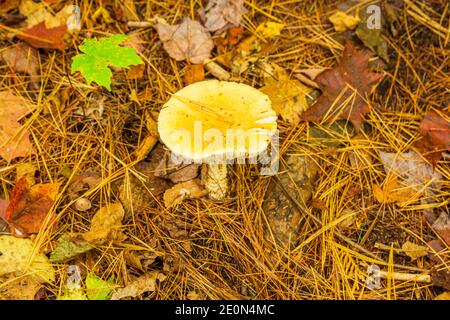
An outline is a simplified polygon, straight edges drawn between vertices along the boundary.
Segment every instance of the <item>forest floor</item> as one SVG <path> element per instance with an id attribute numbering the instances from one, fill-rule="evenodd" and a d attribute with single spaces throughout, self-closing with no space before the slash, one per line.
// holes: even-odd
<path id="1" fill-rule="evenodd" d="M 209 32 L 214 45 L 209 56 L 213 64 L 177 59 L 160 36 L 154 23 L 180 24 L 185 16 L 204 24 L 211 12 L 206 1 L 91 1 L 79 1 L 81 31 L 64 30 L 63 46 L 45 32 L 53 48 L 32 37 L 20 37 L 26 28 L 49 16 L 36 16 L 10 1 L 0 1 L 0 156 L 0 285 L 0 299 L 22 299 L 90 298 L 163 299 L 419 299 L 450 298 L 450 211 L 448 206 L 450 190 L 449 126 L 450 86 L 449 70 L 450 8 L 447 1 L 378 1 L 273 0 L 244 2 L 245 14 L 232 17 L 238 24 Z M 172 94 L 194 81 L 219 78 L 244 83 L 267 93 L 278 110 L 280 168 L 275 175 L 260 175 L 260 165 L 230 164 L 228 195 L 221 201 L 213 201 L 207 197 L 178 193 L 178 200 L 168 200 L 167 192 L 190 180 L 201 188 L 199 166 L 175 167 L 169 161 L 169 151 L 158 138 L 155 126 L 159 112 Z M 126 33 L 144 63 L 138 67 L 112 69 L 111 90 L 85 80 L 79 72 L 71 72 L 71 63 L 84 39 L 108 36 Z M 374 5 L 382 13 L 381 24 L 375 31 L 364 27 L 368 5 Z M 42 1 L 49 15 L 55 17 L 70 1 Z M 12 121 L 4 119 L 13 105 L 32 108 Z M 12 238 L 26 252 L 27 258 L 16 257 L 5 241 Z M 345 11 L 344 24 L 339 32 L 329 18 L 338 11 Z M 23 148 L 12 156 L 10 150 L 19 139 Z M 325 98 L 337 90 L 343 94 L 325 102 Z M 266 22 L 275 23 L 270 27 L 257 29 Z M 359 25 L 350 22 L 359 13 Z M 344 49 L 354 53 L 346 58 Z M 310 107 L 308 117 L 301 111 Z M 316 110 L 319 103 L 327 110 Z"/>

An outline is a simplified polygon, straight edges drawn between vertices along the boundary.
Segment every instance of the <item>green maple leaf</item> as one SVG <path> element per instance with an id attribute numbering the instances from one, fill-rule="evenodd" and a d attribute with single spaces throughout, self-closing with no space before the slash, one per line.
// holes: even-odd
<path id="1" fill-rule="evenodd" d="M 133 48 L 119 46 L 123 41 L 127 39 L 127 36 L 120 34 L 114 36 L 98 39 L 85 39 L 83 44 L 78 47 L 84 54 L 79 54 L 73 58 L 71 69 L 72 73 L 80 71 L 88 83 L 94 82 L 105 87 L 110 92 L 111 79 L 112 73 L 109 66 L 120 67 L 127 67 L 133 65 L 143 64 L 144 63 Z"/>

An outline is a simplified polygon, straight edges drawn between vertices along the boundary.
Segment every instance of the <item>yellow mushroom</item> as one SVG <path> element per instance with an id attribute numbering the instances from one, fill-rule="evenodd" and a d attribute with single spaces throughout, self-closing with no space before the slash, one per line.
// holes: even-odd
<path id="1" fill-rule="evenodd" d="M 158 120 L 158 129 L 161 140 L 172 152 L 176 156 L 185 161 L 208 164 L 208 173 L 204 180 L 211 199 L 222 200 L 227 192 L 227 163 L 233 162 L 244 163 L 246 159 L 254 159 L 262 152 L 266 150 L 271 138 L 276 131 L 276 114 L 272 109 L 269 97 L 253 87 L 243 84 L 232 82 L 213 80 L 207 80 L 192 84 L 180 90 L 171 96 L 160 112 Z"/>

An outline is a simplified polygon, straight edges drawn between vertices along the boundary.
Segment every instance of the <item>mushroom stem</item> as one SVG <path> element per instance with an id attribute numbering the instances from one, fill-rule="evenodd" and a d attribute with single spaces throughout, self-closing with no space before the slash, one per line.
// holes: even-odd
<path id="1" fill-rule="evenodd" d="M 205 187 L 209 193 L 209 197 L 213 200 L 220 201 L 224 199 L 228 191 L 227 167 L 227 163 L 221 163 L 217 164 L 207 164 L 207 171 L 204 180 Z"/>

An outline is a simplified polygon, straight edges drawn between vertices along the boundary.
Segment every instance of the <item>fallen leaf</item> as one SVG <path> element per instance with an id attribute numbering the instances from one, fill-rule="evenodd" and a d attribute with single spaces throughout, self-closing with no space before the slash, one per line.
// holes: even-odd
<path id="1" fill-rule="evenodd" d="M 84 99 L 80 105 L 74 112 L 75 116 L 76 115 L 84 116 L 90 119 L 97 121 L 102 120 L 104 109 L 105 111 L 105 103 L 106 97 L 98 92 L 93 92 Z"/>
<path id="2" fill-rule="evenodd" d="M 171 156 L 171 152 L 166 152 L 163 157 L 157 165 L 154 171 L 155 176 L 163 178 L 168 179 L 174 183 L 178 183 L 187 181 L 191 180 L 195 178 L 199 175 L 199 169 L 200 165 L 198 164 L 187 162 L 188 163 L 180 162 L 174 162 Z"/>
<path id="3" fill-rule="evenodd" d="M 22 177 L 26 177 L 30 186 L 35 184 L 35 174 L 37 170 L 37 169 L 33 163 L 29 162 L 21 162 L 23 163 L 19 163 L 16 167 L 16 182 L 18 182 Z"/>
<path id="4" fill-rule="evenodd" d="M 241 25 L 242 21 L 242 16 L 249 12 L 245 9 L 243 0 L 210 0 L 205 8 L 205 16 L 206 20 L 205 25 L 206 30 L 213 32 L 218 31 L 222 31 L 234 26 L 237 27 Z"/>
<path id="5" fill-rule="evenodd" d="M 433 230 L 441 237 L 446 244 L 450 246 L 450 218 L 448 214 L 444 212 L 442 212 L 438 218 L 435 221 L 432 226 Z"/>
<path id="6" fill-rule="evenodd" d="M 35 48 L 39 48 L 54 49 L 64 50 L 65 46 L 64 41 L 64 36 L 67 31 L 66 25 L 62 25 L 57 27 L 47 28 L 44 22 L 39 23 L 23 31 L 16 37 L 25 41 Z"/>
<path id="7" fill-rule="evenodd" d="M 2 51 L 2 57 L 5 61 L 9 68 L 14 72 L 19 72 L 28 74 L 30 77 L 30 82 L 34 83 L 38 83 L 40 80 L 40 71 L 39 54 L 37 50 L 31 47 L 24 43 L 19 43 L 14 46 L 12 46 Z"/>
<path id="8" fill-rule="evenodd" d="M 45 255 L 35 251 L 35 244 L 29 239 L 25 239 L 4 235 L 0 237 L 0 276 L 1 276 L 13 273 L 17 275 L 28 275 L 40 282 L 52 282 L 55 278 L 55 272 Z"/>
<path id="9" fill-rule="evenodd" d="M 185 85 L 186 86 L 193 83 L 204 80 L 205 79 L 205 75 L 204 68 L 202 64 L 197 64 L 195 65 L 189 65 L 187 66 L 183 77 L 183 81 Z"/>
<path id="10" fill-rule="evenodd" d="M 83 53 L 75 56 L 72 61 L 71 68 L 72 73 L 79 71 L 83 76 L 88 84 L 94 82 L 105 87 L 109 91 L 111 91 L 111 82 L 112 72 L 109 67 L 113 67 L 124 68 L 133 65 L 139 65 L 144 63 L 134 48 L 127 46 L 120 46 L 125 40 L 130 39 L 125 35 L 121 34 L 117 34 L 109 37 L 86 39 L 85 38 L 83 44 L 78 47 Z"/>
<path id="11" fill-rule="evenodd" d="M 125 287 L 119 289 L 112 295 L 111 300 L 119 300 L 128 297 L 137 297 L 144 293 L 148 292 L 152 292 L 156 290 L 156 286 L 157 282 L 161 282 L 165 280 L 166 276 L 162 273 L 158 271 L 152 271 L 136 279 L 129 284 Z"/>
<path id="12" fill-rule="evenodd" d="M 73 239 L 68 235 L 63 235 L 59 239 L 55 249 L 50 253 L 49 261 L 57 263 L 64 262 L 68 261 L 79 255 L 88 251 L 94 248 L 93 246 L 88 243 L 83 241 L 79 241 L 78 239 Z"/>
<path id="13" fill-rule="evenodd" d="M 377 184 L 373 185 L 373 193 L 378 202 L 384 204 L 397 203 L 402 206 L 416 199 L 417 195 L 417 191 L 409 186 L 403 186 L 399 184 L 397 176 L 391 174 L 386 177 L 386 180 L 383 187 Z"/>
<path id="14" fill-rule="evenodd" d="M 382 163 L 387 174 L 391 174 L 392 173 L 398 176 L 401 182 L 405 185 L 426 193 L 426 194 L 433 195 L 442 187 L 443 178 L 441 174 L 433 170 L 431 166 L 424 162 L 420 156 L 416 152 L 412 151 L 401 153 L 391 153 L 380 151 L 378 151 Z"/>
<path id="15" fill-rule="evenodd" d="M 199 179 L 195 179 L 188 181 L 177 184 L 170 189 L 166 190 L 163 197 L 166 208 L 174 206 L 181 203 L 185 199 L 193 199 L 200 198 L 208 194 L 208 191 L 201 186 Z"/>
<path id="16" fill-rule="evenodd" d="M 300 114 L 308 108 L 307 95 L 313 90 L 303 85 L 299 80 L 291 80 L 288 74 L 285 70 L 274 64 L 272 64 L 272 70 L 268 74 L 271 76 L 265 79 L 265 86 L 260 89 L 260 91 L 268 95 L 272 103 L 273 110 L 291 125 L 297 125 L 300 121 Z"/>
<path id="17" fill-rule="evenodd" d="M 13 9 L 16 8 L 18 3 L 17 0 L 1 0 L 0 3 L 0 15 L 4 14 Z"/>
<path id="18" fill-rule="evenodd" d="M 340 119 L 346 119 L 350 120 L 358 132 L 363 122 L 364 115 L 370 111 L 370 107 L 365 100 L 365 95 L 370 93 L 373 89 L 382 79 L 384 75 L 369 71 L 368 66 L 369 54 L 356 50 L 350 42 L 346 42 L 341 62 L 332 69 L 326 70 L 317 76 L 316 81 L 319 84 L 322 94 L 312 106 L 301 115 L 302 121 L 309 121 L 320 122 L 326 116 L 335 120 Z M 338 110 L 339 114 L 335 114 Z"/>
<path id="19" fill-rule="evenodd" d="M 442 153 L 445 151 L 450 151 L 450 113 L 442 111 L 438 112 L 433 110 L 428 110 L 423 118 L 419 128 L 421 139 L 417 142 L 416 147 L 435 167 L 438 161 L 442 159 Z"/>
<path id="20" fill-rule="evenodd" d="M 286 247 L 293 247 L 298 236 L 301 226 L 300 222 L 303 215 L 292 202 L 291 198 L 297 201 L 301 204 L 306 204 L 312 197 L 315 183 L 319 168 L 311 158 L 305 156 L 291 155 L 287 155 L 281 163 L 280 172 L 277 176 L 280 180 L 272 180 L 266 193 L 266 198 L 263 204 L 263 209 L 267 217 L 269 225 L 277 242 Z"/>
<path id="21" fill-rule="evenodd" d="M 383 36 L 384 32 L 384 24 L 377 28 L 370 27 L 368 19 L 372 18 L 372 14 L 367 13 L 367 6 L 364 6 L 359 12 L 360 19 L 361 21 L 356 28 L 355 33 L 359 39 L 363 42 L 364 45 L 370 49 L 385 61 L 389 63 L 388 47 L 387 43 Z"/>
<path id="22" fill-rule="evenodd" d="M 158 138 L 159 137 L 151 135 L 147 135 L 141 142 L 139 146 L 134 152 L 135 159 L 138 161 L 141 161 L 145 159 L 158 142 Z"/>
<path id="23" fill-rule="evenodd" d="M 0 298 L 7 300 L 34 300 L 35 295 L 39 291 L 42 286 L 40 282 L 31 276 L 20 276 L 18 277 L 13 274 L 11 274 L 7 277 L 0 278 L 0 283 L 3 283 L 0 287 Z"/>
<path id="24" fill-rule="evenodd" d="M 178 61 L 186 60 L 193 64 L 200 64 L 205 60 L 209 58 L 214 45 L 210 35 L 200 23 L 187 17 L 180 24 L 174 25 L 170 25 L 162 21 L 158 22 L 154 26 L 158 33 L 161 41 L 163 42 L 164 48 L 171 57 Z"/>
<path id="25" fill-rule="evenodd" d="M 86 288 L 86 293 L 89 300 L 108 300 L 110 296 L 113 289 L 112 289 L 114 282 L 112 277 L 107 282 L 99 278 L 93 273 L 89 273 L 86 278 L 85 282 Z"/>
<path id="26" fill-rule="evenodd" d="M 348 14 L 342 11 L 337 11 L 329 17 L 330 22 L 332 22 L 334 26 L 335 31 L 340 32 L 341 32 L 348 30 L 354 30 L 360 21 L 359 17 Z"/>
<path id="27" fill-rule="evenodd" d="M 241 27 L 232 27 L 230 28 L 229 28 L 227 33 L 228 35 L 226 44 L 233 46 L 237 44 L 241 39 L 244 33 L 244 29 Z"/>
<path id="28" fill-rule="evenodd" d="M 447 289 L 445 290 L 450 290 L 450 272 L 446 269 L 442 269 L 440 270 L 432 270 L 431 275 L 431 281 L 433 285 L 441 287 Z"/>
<path id="29" fill-rule="evenodd" d="M 93 217 L 91 221 L 91 226 L 89 231 L 82 234 L 83 239 L 90 243 L 99 242 L 104 242 L 108 240 L 114 240 L 118 239 L 121 233 L 122 221 L 124 214 L 124 209 L 120 203 L 111 203 L 101 208 Z"/>
<path id="30" fill-rule="evenodd" d="M 11 233 L 18 237 L 25 237 L 34 233 L 38 233 L 41 227 L 46 220 L 50 223 L 53 223 L 53 217 L 47 218 L 58 194 L 60 183 L 36 184 L 31 186 L 29 181 L 26 176 L 22 176 L 16 184 L 12 192 L 9 204 L 5 214 L 5 219 L 8 223 L 10 225 Z"/>
<path id="31" fill-rule="evenodd" d="M 402 246 L 403 251 L 407 256 L 411 258 L 411 262 L 419 258 L 427 255 L 429 250 L 428 247 L 415 244 L 409 241 L 406 241 Z"/>
<path id="32" fill-rule="evenodd" d="M 284 24 L 270 21 L 268 22 L 262 23 L 256 28 L 256 32 L 260 34 L 262 36 L 266 38 L 272 38 L 277 36 L 281 34 L 282 28 L 283 30 L 286 25 Z"/>
<path id="33" fill-rule="evenodd" d="M 152 206 L 156 205 L 158 197 L 164 193 L 168 186 L 167 181 L 154 175 L 156 166 L 160 159 L 159 157 L 155 156 L 162 148 L 159 144 L 150 154 L 150 161 L 143 161 L 137 164 L 134 168 L 142 179 L 142 180 L 133 175 L 126 175 L 119 190 L 119 198 L 128 214 L 135 212 L 141 212 Z"/>
<path id="34" fill-rule="evenodd" d="M 9 162 L 16 158 L 28 156 L 32 154 L 34 150 L 29 139 L 29 134 L 28 130 L 23 128 L 17 121 L 34 110 L 35 106 L 21 98 L 8 91 L 0 91 L 0 156 Z"/>
<path id="35" fill-rule="evenodd" d="M 64 287 L 61 295 L 57 297 L 57 300 L 88 300 L 86 294 L 85 290 L 81 287 L 71 288 Z"/>
<path id="36" fill-rule="evenodd" d="M 450 300 L 450 292 L 448 291 L 443 293 L 442 293 L 435 297 L 433 300 Z"/>

